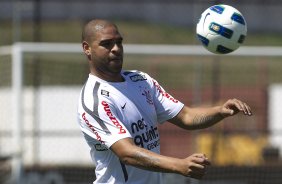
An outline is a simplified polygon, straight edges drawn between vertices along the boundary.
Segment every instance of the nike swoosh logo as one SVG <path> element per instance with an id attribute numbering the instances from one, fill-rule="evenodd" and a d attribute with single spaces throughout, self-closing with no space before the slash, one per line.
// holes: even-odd
<path id="1" fill-rule="evenodd" d="M 120 108 L 124 109 L 126 105 L 126 103 Z"/>

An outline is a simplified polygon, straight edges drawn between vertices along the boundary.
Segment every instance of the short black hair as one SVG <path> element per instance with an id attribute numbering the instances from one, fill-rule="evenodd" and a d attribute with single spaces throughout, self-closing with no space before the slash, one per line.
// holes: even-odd
<path id="1" fill-rule="evenodd" d="M 101 19 L 96 19 L 89 21 L 84 27 L 84 28 L 82 32 L 82 42 L 85 41 L 89 43 L 90 43 L 95 39 L 96 33 L 100 31 L 105 28 L 105 27 L 110 25 L 113 26 L 118 27 L 115 24 L 109 21 Z"/>

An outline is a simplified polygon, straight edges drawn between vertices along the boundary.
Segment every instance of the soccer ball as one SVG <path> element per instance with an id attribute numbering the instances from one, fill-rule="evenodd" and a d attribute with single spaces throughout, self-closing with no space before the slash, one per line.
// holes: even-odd
<path id="1" fill-rule="evenodd" d="M 227 5 L 219 4 L 221 5 L 215 5 L 210 7 L 203 12 L 197 26 L 196 30 L 198 38 L 206 49 L 213 53 L 218 54 L 227 54 L 232 52 L 239 48 L 239 47 L 244 41 L 247 34 L 247 27 L 246 22 L 242 14 L 238 10 L 231 6 Z"/>

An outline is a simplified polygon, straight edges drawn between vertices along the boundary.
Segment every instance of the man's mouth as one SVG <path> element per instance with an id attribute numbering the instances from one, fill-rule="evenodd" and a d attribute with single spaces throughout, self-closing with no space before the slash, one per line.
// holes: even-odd
<path id="1" fill-rule="evenodd" d="M 123 61 L 122 60 L 122 58 L 118 58 L 120 57 L 116 58 L 111 58 L 110 61 L 117 62 Z"/>

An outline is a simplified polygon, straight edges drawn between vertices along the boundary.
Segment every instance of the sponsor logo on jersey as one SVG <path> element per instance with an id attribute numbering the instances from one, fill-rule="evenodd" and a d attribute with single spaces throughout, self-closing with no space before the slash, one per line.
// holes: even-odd
<path id="1" fill-rule="evenodd" d="M 163 96 L 168 99 L 175 103 L 178 103 L 178 100 L 174 98 L 168 93 L 162 89 L 160 85 L 154 80 L 153 81 L 154 85 L 157 89 L 162 95 Z"/>
<path id="2" fill-rule="evenodd" d="M 135 74 L 137 75 L 130 76 L 130 79 L 134 82 L 147 80 L 148 79 L 144 76 L 146 75 L 139 74 Z"/>
<path id="3" fill-rule="evenodd" d="M 143 118 L 140 120 L 138 120 L 138 121 L 131 124 L 131 128 L 132 134 L 136 134 L 134 136 L 134 141 L 136 145 L 146 149 L 151 150 L 159 146 L 160 144 L 159 136 L 157 127 L 155 126 L 156 127 L 146 125 Z"/>
<path id="4" fill-rule="evenodd" d="M 93 125 L 91 125 L 89 121 L 86 117 L 86 113 L 85 112 L 82 114 L 82 118 L 88 127 L 95 135 L 97 140 L 103 144 L 105 143 L 102 139 L 101 137 L 95 129 Z"/>
<path id="5" fill-rule="evenodd" d="M 116 118 L 112 113 L 108 104 L 106 101 L 102 101 L 101 103 L 104 107 L 104 110 L 111 121 L 118 129 L 119 127 L 119 134 L 127 133 L 126 132 L 126 131 Z"/>
<path id="6" fill-rule="evenodd" d="M 97 151 L 104 151 L 109 150 L 104 146 L 106 145 L 100 144 L 95 144 L 94 146 Z"/>
<path id="7" fill-rule="evenodd" d="M 127 103 L 126 103 L 122 106 L 120 107 L 124 110 Z"/>
<path id="8" fill-rule="evenodd" d="M 103 90 L 102 88 L 101 93 L 101 95 L 109 97 L 109 91 Z"/>

